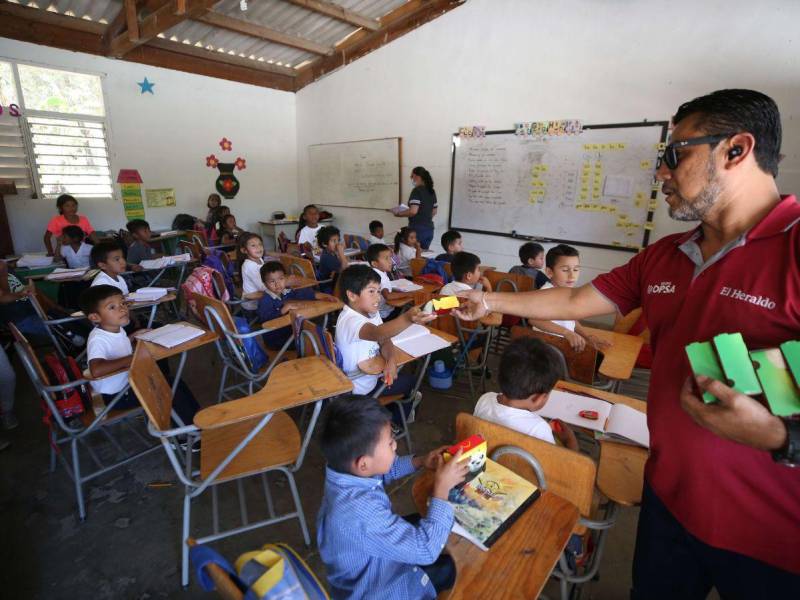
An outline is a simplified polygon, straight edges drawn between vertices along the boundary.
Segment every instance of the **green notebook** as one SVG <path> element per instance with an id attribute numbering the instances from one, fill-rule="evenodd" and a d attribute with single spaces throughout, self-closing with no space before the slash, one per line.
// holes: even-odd
<path id="1" fill-rule="evenodd" d="M 720 364 L 715 350 L 711 342 L 696 342 L 686 346 L 685 350 L 689 360 L 692 370 L 695 375 L 703 375 L 707 377 L 725 382 L 726 378 Z M 717 402 L 716 398 L 708 392 L 703 392 L 703 399 L 706 404 Z"/>
<path id="2" fill-rule="evenodd" d="M 796 385 L 779 348 L 751 351 L 750 356 L 755 366 L 757 374 L 772 413 L 777 416 L 788 416 L 800 413 L 800 390 Z"/>
<path id="3" fill-rule="evenodd" d="M 800 388 L 800 340 L 796 340 L 794 341 L 787 341 L 780 346 L 782 352 L 785 360 L 794 378 L 795 385 Z"/>
<path id="4" fill-rule="evenodd" d="M 741 393 L 748 395 L 760 394 L 762 389 L 756 374 L 741 333 L 719 334 L 712 339 L 723 371 L 729 385 Z"/>

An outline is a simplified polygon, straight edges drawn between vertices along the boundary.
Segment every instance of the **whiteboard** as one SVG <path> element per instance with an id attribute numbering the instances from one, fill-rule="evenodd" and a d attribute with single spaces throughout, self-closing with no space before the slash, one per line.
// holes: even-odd
<path id="1" fill-rule="evenodd" d="M 469 138 L 453 136 L 452 157 L 450 227 L 463 231 L 634 251 L 648 244 L 656 202 L 655 172 L 667 133 L 667 122 L 585 126 L 581 134 L 539 137 L 516 135 L 514 131 L 488 131 L 485 137 Z"/>
<path id="2" fill-rule="evenodd" d="M 309 146 L 310 201 L 316 205 L 385 209 L 397 206 L 400 198 L 400 138 L 381 139 L 314 145 Z"/>

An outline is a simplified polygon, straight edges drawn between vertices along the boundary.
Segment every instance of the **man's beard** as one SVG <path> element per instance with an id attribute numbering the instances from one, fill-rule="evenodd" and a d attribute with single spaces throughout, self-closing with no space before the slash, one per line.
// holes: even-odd
<path id="1" fill-rule="evenodd" d="M 679 198 L 679 203 L 675 207 L 670 206 L 668 211 L 671 218 L 680 221 L 695 221 L 702 220 L 713 206 L 720 195 L 722 188 L 717 176 L 715 164 L 713 160 L 709 160 L 707 170 L 707 180 L 706 184 L 693 200 L 688 200 L 674 191 L 673 196 Z"/>

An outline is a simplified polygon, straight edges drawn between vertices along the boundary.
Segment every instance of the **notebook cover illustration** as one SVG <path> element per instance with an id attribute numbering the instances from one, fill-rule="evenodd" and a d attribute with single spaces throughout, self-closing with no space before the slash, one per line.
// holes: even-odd
<path id="1" fill-rule="evenodd" d="M 486 458 L 483 471 L 461 486 L 451 489 L 448 500 L 454 508 L 456 522 L 476 541 L 488 548 L 500 537 L 540 494 L 539 488 L 502 465 Z"/>

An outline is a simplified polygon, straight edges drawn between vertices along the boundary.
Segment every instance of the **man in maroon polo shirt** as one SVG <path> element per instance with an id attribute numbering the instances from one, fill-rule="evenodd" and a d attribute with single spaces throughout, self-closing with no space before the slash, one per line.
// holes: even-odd
<path id="1" fill-rule="evenodd" d="M 766 348 L 800 337 L 800 205 L 793 196 L 781 197 L 775 184 L 781 140 L 779 109 L 768 96 L 749 90 L 722 90 L 683 104 L 673 119 L 675 128 L 657 173 L 672 219 L 702 222 L 695 230 L 661 239 L 623 265 L 581 287 L 512 294 L 464 292 L 469 301 L 460 311 L 461 318 L 476 319 L 491 310 L 533 319 L 578 319 L 641 307 L 649 325 L 654 358 L 648 400 L 648 423 L 651 439 L 634 561 L 632 599 L 704 599 L 714 586 L 723 598 L 800 597 L 800 471 L 775 460 L 792 440 L 793 422 L 776 418 L 754 400 L 734 393 L 720 382 L 698 381 L 698 385 L 723 399 L 718 406 L 703 406 L 693 391 L 684 346 L 724 332 L 741 332 L 749 348 Z"/>

